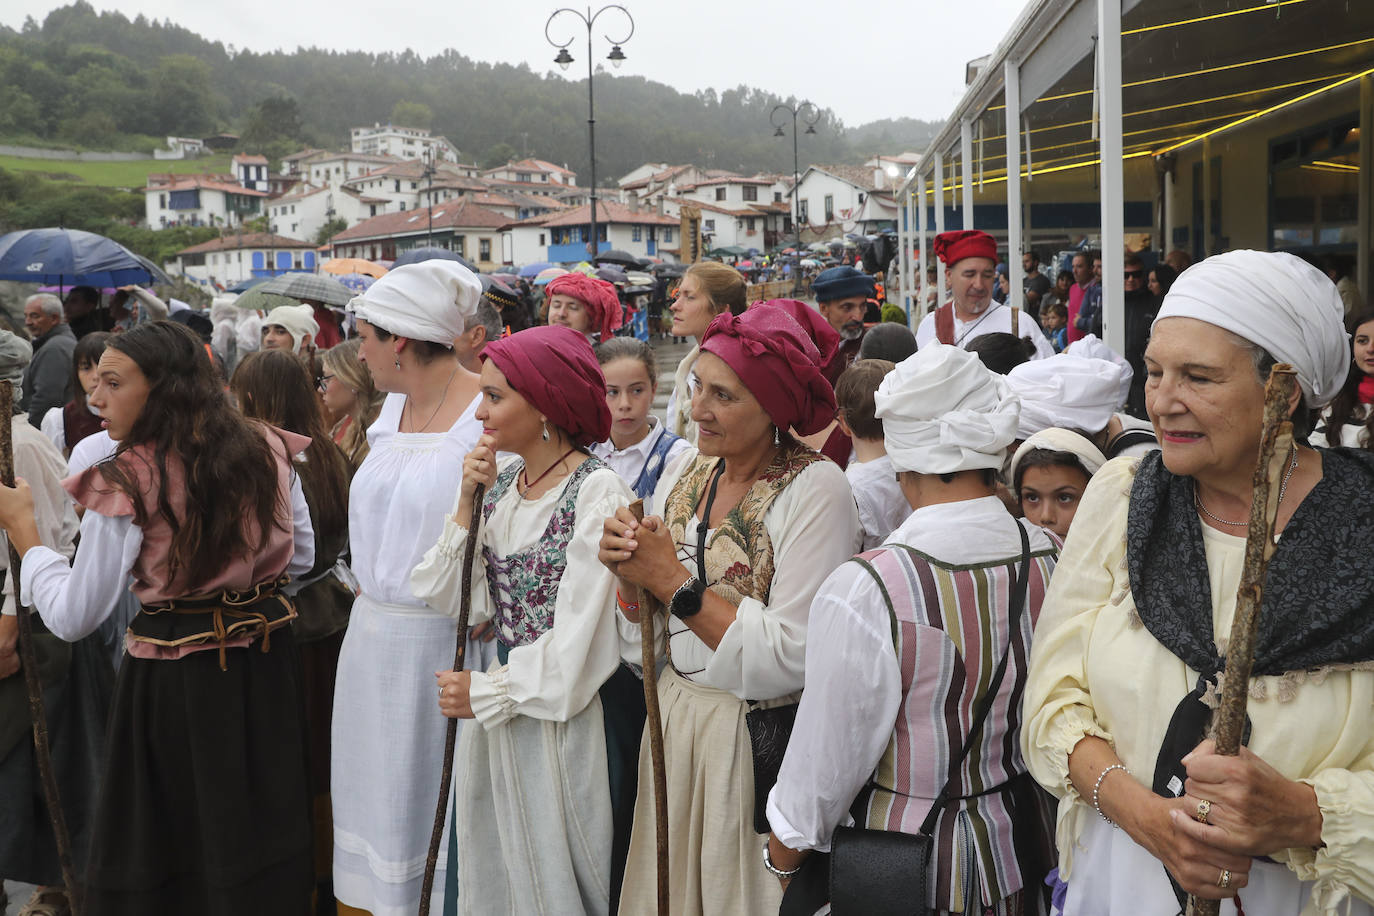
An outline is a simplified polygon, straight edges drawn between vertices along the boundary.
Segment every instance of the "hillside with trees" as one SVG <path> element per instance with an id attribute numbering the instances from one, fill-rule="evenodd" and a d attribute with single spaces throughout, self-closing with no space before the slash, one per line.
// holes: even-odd
<path id="1" fill-rule="evenodd" d="M 199 137 L 223 131 L 239 134 L 242 148 L 277 157 L 305 145 L 340 149 L 351 127 L 390 119 L 447 135 L 469 161 L 494 164 L 514 155 L 532 154 L 587 174 L 586 84 L 519 66 L 474 61 L 453 50 L 425 59 L 411 52 L 376 54 L 315 48 L 266 53 L 235 49 L 171 23 L 95 10 L 80 0 L 51 12 L 41 23 L 29 18 L 20 30 L 0 29 L 0 142 L 95 149 L 152 150 L 168 135 Z M 791 172 L 791 143 L 774 138 L 767 116 L 776 103 L 789 100 L 765 90 L 746 87 L 685 93 L 641 77 L 608 72 L 597 76 L 598 175 L 604 182 L 650 160 L 749 171 Z M 935 125 L 911 119 L 888 120 L 850 128 L 827 109 L 804 145 L 804 161 L 858 163 L 876 153 L 924 148 Z"/>

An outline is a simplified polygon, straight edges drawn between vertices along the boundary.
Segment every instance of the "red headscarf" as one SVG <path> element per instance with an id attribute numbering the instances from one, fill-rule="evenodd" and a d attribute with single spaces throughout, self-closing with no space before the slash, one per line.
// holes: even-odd
<path id="1" fill-rule="evenodd" d="M 591 311 L 593 330 L 599 330 L 602 341 L 609 340 L 616 329 L 622 326 L 622 310 L 616 289 L 610 282 L 574 271 L 555 278 L 546 287 L 546 296 L 564 295 L 581 301 Z"/>
<path id="2" fill-rule="evenodd" d="M 833 390 L 820 371 L 820 353 L 805 329 L 781 307 L 748 308 L 740 317 L 725 311 L 714 318 L 703 335 L 700 350 L 714 354 L 725 361 L 764 408 L 775 425 L 782 430 L 795 429 L 803 435 L 811 435 L 823 429 L 835 418 L 836 406 Z"/>
<path id="3" fill-rule="evenodd" d="M 831 324 L 814 308 L 799 300 L 791 299 L 774 299 L 755 303 L 755 306 L 773 307 L 782 309 L 800 325 L 818 349 L 820 356 L 820 365 L 824 366 L 830 362 L 841 343 L 840 337 Z"/>
<path id="4" fill-rule="evenodd" d="M 997 263 L 997 248 L 995 240 L 988 234 L 979 230 L 947 231 L 936 236 L 934 242 L 934 251 L 938 259 L 951 268 L 959 261 L 969 257 L 983 257 Z"/>
<path id="5" fill-rule="evenodd" d="M 481 359 L 490 359 L 505 376 L 509 384 L 553 423 L 567 432 L 579 447 L 607 440 L 610 434 L 611 418 L 607 402 L 604 376 L 585 335 L 563 326 L 540 326 L 527 329 L 487 344 L 480 354 Z"/>

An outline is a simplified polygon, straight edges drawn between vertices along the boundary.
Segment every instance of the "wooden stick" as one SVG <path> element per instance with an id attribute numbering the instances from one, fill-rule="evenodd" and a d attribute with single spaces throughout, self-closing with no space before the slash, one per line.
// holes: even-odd
<path id="1" fill-rule="evenodd" d="M 657 908 L 658 916 L 667 916 L 669 909 L 668 832 L 666 771 L 661 720 L 656 681 L 656 649 L 654 637 L 654 621 L 659 611 L 653 595 L 646 590 L 637 588 L 634 603 L 639 605 L 644 694 L 646 705 L 646 727 L 649 735 L 653 780 L 656 826 Z M 637 520 L 642 521 L 644 513 L 643 499 L 630 503 L 629 508 Z"/>
<path id="2" fill-rule="evenodd" d="M 33 643 L 31 610 L 20 601 L 21 559 L 12 543 L 7 538 L 10 576 L 16 604 L 20 661 L 24 674 L 34 741 L 34 748 L 41 786 L 50 818 L 57 849 L 59 864 L 71 913 L 78 916 L 81 910 L 80 887 L 76 879 L 70 837 L 53 768 L 44 700 Z M 9 487 L 15 486 L 14 458 L 11 422 L 14 416 L 13 387 L 10 381 L 0 381 L 0 482 Z"/>
<path id="3" fill-rule="evenodd" d="M 440 790 L 427 856 L 418 911 L 420 916 L 428 916 L 437 866 L 438 853 L 447 816 L 453 770 L 458 719 L 449 719 L 447 724 Z M 473 505 L 464 550 L 459 617 L 453 671 L 462 671 L 465 663 L 466 646 L 472 600 L 471 592 L 476 545 L 479 537 L 485 487 L 478 483 L 473 494 Z"/>
<path id="4" fill-rule="evenodd" d="M 1230 637 L 1227 647 L 1225 672 L 1219 706 L 1213 717 L 1211 733 L 1218 755 L 1238 756 L 1243 734 L 1259 613 L 1268 563 L 1275 550 L 1274 534 L 1281 483 L 1293 448 L 1292 425 L 1289 417 L 1291 397 L 1296 385 L 1296 372 L 1286 363 L 1272 368 L 1266 388 L 1260 451 L 1253 479 L 1252 501 L 1243 567 Z M 1193 916 L 1218 916 L 1221 901 L 1190 896 L 1188 912 Z"/>

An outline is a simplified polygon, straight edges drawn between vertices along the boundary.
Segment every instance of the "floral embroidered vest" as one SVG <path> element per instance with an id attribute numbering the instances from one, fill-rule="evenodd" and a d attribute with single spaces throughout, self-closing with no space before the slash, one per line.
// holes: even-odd
<path id="1" fill-rule="evenodd" d="M 826 458 L 813 450 L 794 442 L 782 448 L 738 503 L 708 538 L 705 565 L 710 589 L 736 605 L 747 596 L 767 605 L 774 571 L 773 546 L 764 524 L 764 518 L 774 499 L 807 467 Z M 696 533 L 693 518 L 719 460 L 713 457 L 698 455 L 669 495 L 664 511 L 664 517 L 676 543 L 696 551 Z"/>
<path id="2" fill-rule="evenodd" d="M 565 571 L 567 544 L 574 528 L 577 499 L 581 484 L 593 471 L 607 466 L 596 458 L 583 462 L 568 478 L 544 532 L 534 544 L 500 558 L 486 545 L 482 547 L 489 591 L 494 609 L 494 623 L 499 642 L 508 648 L 530 644 L 554 626 L 554 613 L 558 587 Z M 489 519 L 496 505 L 513 485 L 524 464 L 517 461 L 501 473 L 484 498 L 483 517 Z"/>

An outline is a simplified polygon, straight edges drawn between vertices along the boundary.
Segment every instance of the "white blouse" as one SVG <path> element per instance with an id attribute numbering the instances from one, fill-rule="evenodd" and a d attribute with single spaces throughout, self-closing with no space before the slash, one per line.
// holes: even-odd
<path id="1" fill-rule="evenodd" d="M 553 721 L 567 721 L 584 709 L 624 657 L 639 661 L 639 628 L 623 620 L 616 610 L 616 579 L 597 557 L 604 521 L 633 498 L 626 484 L 613 471 L 604 468 L 591 471 L 583 480 L 576 501 L 574 527 L 567 546 L 565 572 L 558 584 L 552 627 L 530 644 L 511 648 L 507 665 L 472 674 L 470 698 L 475 717 L 489 730 L 518 715 Z M 453 513 L 445 517 L 442 533 L 408 577 L 415 596 L 445 614 L 458 618 L 462 591 L 462 561 L 468 534 L 466 524 L 454 520 L 459 497 L 455 497 Z M 539 542 L 565 489 L 558 485 L 535 499 L 525 500 L 513 485 L 507 489 L 482 527 L 480 543 L 502 557 Z M 490 620 L 495 613 L 479 553 L 472 579 L 471 624 Z M 517 459 L 512 456 L 498 461 L 502 471 Z"/>
<path id="2" fill-rule="evenodd" d="M 23 415 L 16 415 L 11 423 L 15 473 L 29 483 L 34 503 L 34 514 L 41 543 L 54 549 L 68 559 L 74 554 L 78 523 L 71 498 L 60 483 L 67 474 L 66 464 L 60 451 L 50 448 L 42 433 L 32 427 Z M 17 611 L 14 598 L 14 576 L 4 575 L 2 614 L 13 616 Z M 9 570 L 9 555 L 4 536 L 0 533 L 0 570 Z"/>
<path id="3" fill-rule="evenodd" d="M 692 681 L 731 692 L 740 699 L 763 700 L 787 695 L 802 688 L 809 612 L 812 600 L 824 579 L 859 548 L 859 524 L 854 499 L 844 472 L 829 460 L 808 465 L 773 501 L 762 520 L 773 546 L 775 568 L 768 606 L 748 597 L 739 604 L 736 617 L 713 651 L 677 617 L 668 618 L 674 665 L 679 669 L 693 672 Z M 695 454 L 693 449 L 666 470 L 646 508 L 646 515 L 662 515 L 668 497 Z"/>
<path id="4" fill-rule="evenodd" d="M 425 603 L 411 592 L 410 573 L 444 529 L 444 510 L 460 486 L 463 459 L 476 445 L 483 427 L 474 415 L 481 396 L 475 398 L 449 430 L 432 433 L 399 433 L 398 426 L 405 403 L 405 395 L 389 393 L 378 416 L 367 432 L 370 450 L 352 481 L 349 496 L 349 524 L 351 567 L 364 595 L 375 601 L 419 607 Z"/>
<path id="5" fill-rule="evenodd" d="M 649 429 L 644 438 L 624 449 L 617 450 L 611 440 L 590 446 L 591 453 L 605 463 L 625 481 L 628 486 L 633 487 L 643 470 L 664 427 L 655 416 L 649 418 Z M 665 468 L 692 446 L 686 439 L 679 438 L 671 445 L 663 463 Z"/>
<path id="6" fill-rule="evenodd" d="M 871 550 L 881 545 L 893 531 L 901 525 L 911 513 L 911 508 L 900 488 L 890 458 L 884 455 L 867 462 L 850 461 L 845 470 L 857 507 L 862 539 L 861 550 Z"/>

